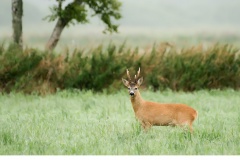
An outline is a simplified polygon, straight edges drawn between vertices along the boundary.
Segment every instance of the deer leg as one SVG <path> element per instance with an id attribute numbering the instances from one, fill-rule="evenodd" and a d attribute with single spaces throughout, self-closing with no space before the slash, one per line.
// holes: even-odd
<path id="1" fill-rule="evenodd" d="M 190 121 L 189 123 L 185 124 L 185 126 L 187 130 L 189 129 L 190 133 L 193 133 L 193 129 L 192 124 Z M 188 129 L 187 129 L 187 128 L 188 128 Z"/>
<path id="2" fill-rule="evenodd" d="M 192 124 L 190 121 L 189 126 L 190 132 L 193 133 L 193 129 Z"/>
<path id="3" fill-rule="evenodd" d="M 186 121 L 177 125 L 178 126 L 182 128 L 186 131 L 190 130 L 190 133 L 194 133 L 193 132 L 192 122 Z"/>
<path id="4" fill-rule="evenodd" d="M 146 131 L 150 129 L 152 125 L 150 124 L 152 123 L 146 122 L 141 122 L 143 129 Z"/>

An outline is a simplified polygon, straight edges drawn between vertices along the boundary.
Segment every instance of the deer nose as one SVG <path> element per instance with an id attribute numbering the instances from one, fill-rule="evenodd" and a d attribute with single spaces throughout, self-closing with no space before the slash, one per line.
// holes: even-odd
<path id="1" fill-rule="evenodd" d="M 130 92 L 130 95 L 133 96 L 134 94 L 134 92 Z"/>

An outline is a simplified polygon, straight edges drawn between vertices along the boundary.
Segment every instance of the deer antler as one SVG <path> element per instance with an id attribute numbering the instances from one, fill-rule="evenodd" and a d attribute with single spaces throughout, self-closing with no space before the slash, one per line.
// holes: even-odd
<path id="1" fill-rule="evenodd" d="M 135 81 L 137 81 L 140 75 L 140 66 L 139 69 L 137 73 L 137 75 L 135 75 Z"/>
<path id="2" fill-rule="evenodd" d="M 127 72 L 127 76 L 130 81 L 131 79 L 131 77 L 130 77 L 128 69 L 126 70 Z"/>

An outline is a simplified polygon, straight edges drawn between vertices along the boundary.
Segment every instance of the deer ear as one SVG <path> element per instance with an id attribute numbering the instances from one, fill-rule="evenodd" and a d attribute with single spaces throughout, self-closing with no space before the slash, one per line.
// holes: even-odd
<path id="1" fill-rule="evenodd" d="M 137 82 L 138 86 L 140 86 L 141 85 L 143 81 L 143 77 L 139 78 Z"/>
<path id="2" fill-rule="evenodd" d="M 127 88 L 129 85 L 129 81 L 127 81 L 127 80 L 122 78 L 123 85 L 124 84 Z"/>

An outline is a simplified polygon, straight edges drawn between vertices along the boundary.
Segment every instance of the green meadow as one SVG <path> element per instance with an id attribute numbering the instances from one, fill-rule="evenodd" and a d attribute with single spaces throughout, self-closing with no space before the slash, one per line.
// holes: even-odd
<path id="1" fill-rule="evenodd" d="M 182 128 L 175 127 L 152 127 L 147 133 L 143 130 L 135 118 L 127 90 L 121 90 L 113 94 L 97 93 L 91 91 L 66 90 L 43 96 L 33 95 L 27 95 L 20 93 L 1 94 L 0 99 L 0 155 L 68 155 L 72 154 L 81 155 L 231 155 L 240 155 L 240 91 L 228 90 L 203 90 L 192 92 L 173 92 L 169 90 L 153 92 L 148 90 L 141 90 L 142 97 L 147 100 L 165 103 L 184 103 L 190 105 L 198 111 L 198 118 L 194 123 L 194 133 L 192 134 Z"/>
<path id="2" fill-rule="evenodd" d="M 50 52 L 44 49 L 54 29 L 55 22 L 50 23 L 42 19 L 51 13 L 50 7 L 54 7 L 54 1 L 23 0 L 24 13 L 22 29 L 23 51 L 12 43 L 13 33 L 11 1 L 1 0 L 0 7 L 0 155 L 164 155 L 240 155 L 240 34 L 239 29 L 240 1 L 235 0 L 230 3 L 226 0 L 214 1 L 188 1 L 188 5 L 179 0 L 165 1 L 136 1 L 120 0 L 123 4 L 121 11 L 122 19 L 115 22 L 120 26 L 117 34 L 101 34 L 105 26 L 100 19 L 92 17 L 95 12 L 89 11 L 89 24 L 81 24 L 65 28 L 54 51 Z M 164 103 L 184 103 L 198 111 L 198 117 L 193 124 L 194 131 L 192 135 L 186 128 L 177 127 L 155 126 L 145 132 L 135 117 L 128 92 L 122 83 L 121 78 L 127 78 L 126 71 L 128 68 L 132 77 L 140 66 L 144 82 L 140 90 L 142 97 L 146 100 Z M 63 6 L 67 6 L 70 1 L 66 0 Z M 80 6 L 81 13 L 83 15 L 84 11 L 82 6 Z M 62 9 L 55 12 L 63 14 Z M 81 1 L 80 5 L 84 5 L 85 1 Z"/>

